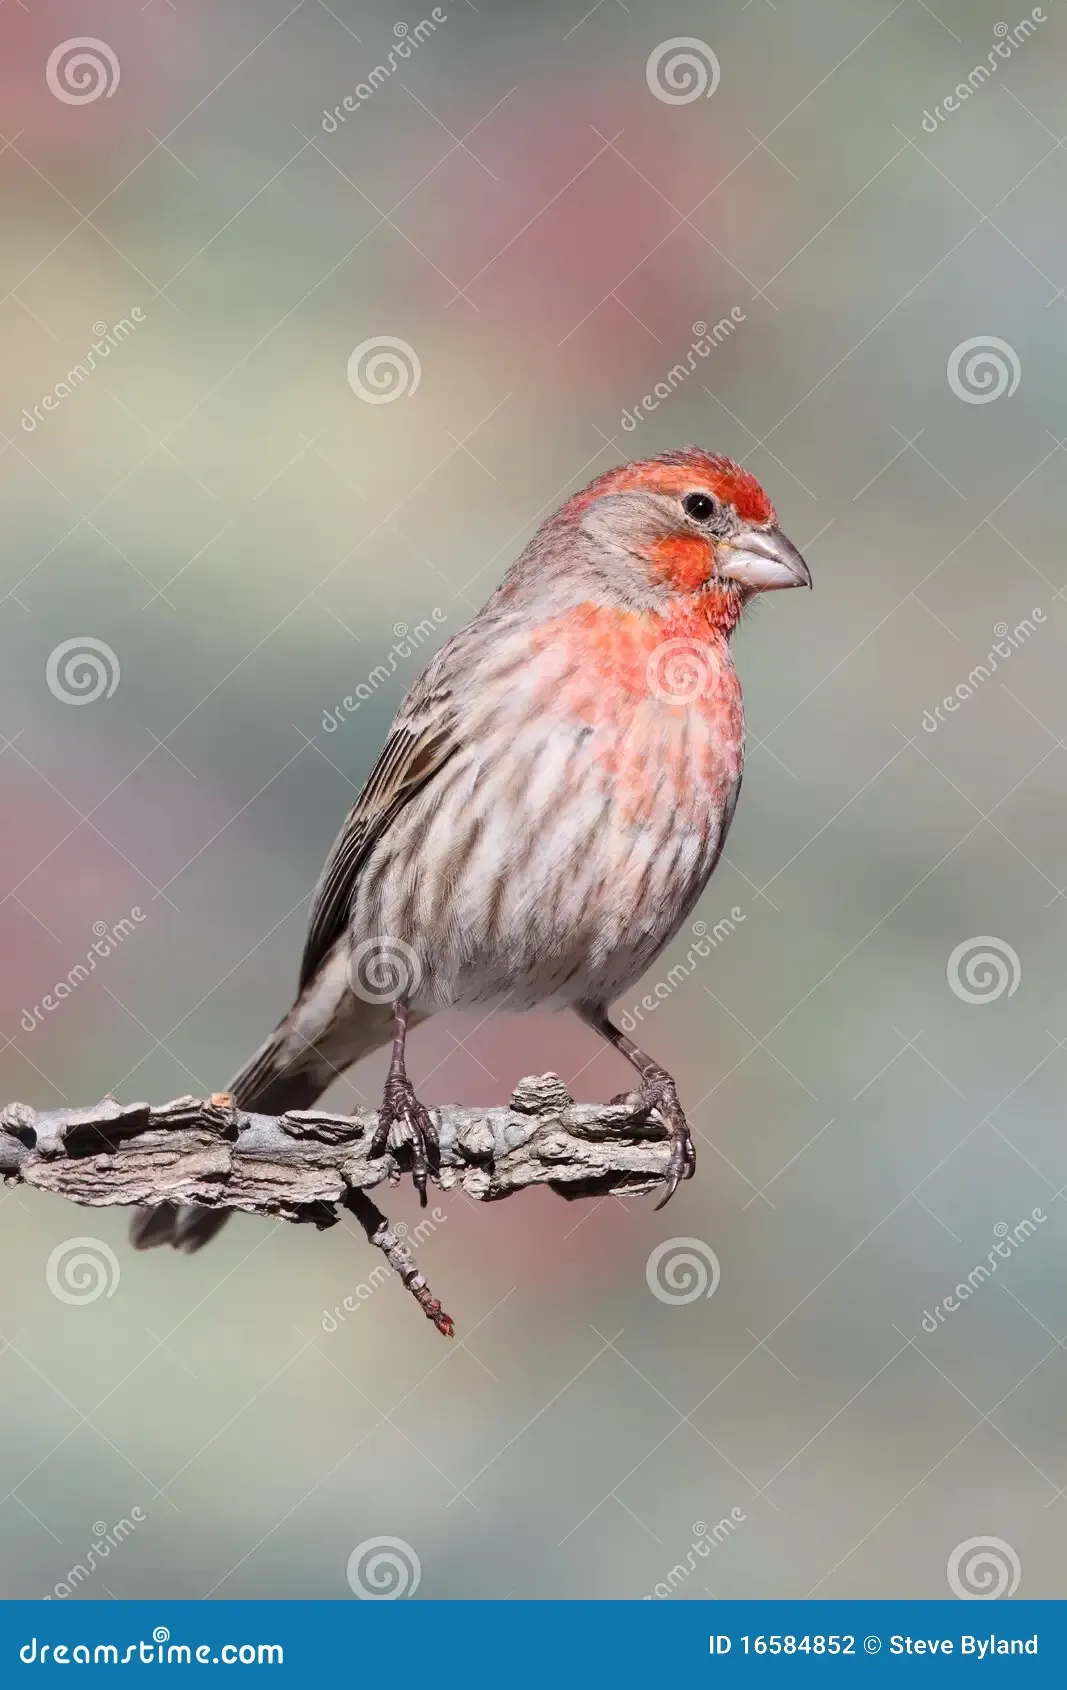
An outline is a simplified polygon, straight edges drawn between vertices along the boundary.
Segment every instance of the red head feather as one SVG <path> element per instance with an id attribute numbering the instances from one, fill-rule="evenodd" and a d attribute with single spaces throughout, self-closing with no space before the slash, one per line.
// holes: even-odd
<path id="1" fill-rule="evenodd" d="M 616 468 L 601 475 L 568 502 L 566 513 L 577 515 L 591 503 L 606 494 L 644 489 L 664 494 L 681 496 L 693 491 L 707 491 L 720 500 L 732 504 L 743 522 L 758 526 L 773 524 L 777 521 L 773 505 L 755 477 L 731 459 L 713 454 L 700 447 L 687 447 Z"/>

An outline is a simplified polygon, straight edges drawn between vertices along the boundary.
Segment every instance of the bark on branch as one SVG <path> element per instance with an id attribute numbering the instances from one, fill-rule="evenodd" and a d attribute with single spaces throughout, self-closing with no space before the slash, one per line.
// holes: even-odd
<path id="1" fill-rule="evenodd" d="M 159 1106 L 106 1099 L 93 1107 L 40 1111 L 16 1102 L 0 1110 L 0 1176 L 90 1206 L 190 1203 L 327 1226 L 337 1223 L 340 1208 L 350 1208 L 441 1330 L 452 1327 L 414 1266 L 410 1253 L 367 1194 L 374 1186 L 397 1181 L 410 1169 L 409 1145 L 395 1131 L 388 1152 L 373 1161 L 366 1155 L 378 1117 L 371 1111 L 344 1116 L 313 1110 L 272 1117 L 240 1111 L 226 1093 L 206 1099 L 184 1097 Z M 520 1081 L 507 1108 L 467 1108 L 449 1105 L 431 1110 L 441 1142 L 440 1188 L 462 1188 L 471 1198 L 493 1201 L 540 1183 L 567 1197 L 652 1191 L 664 1178 L 670 1153 L 666 1128 L 633 1097 L 612 1104 L 576 1104 L 555 1074 Z"/>

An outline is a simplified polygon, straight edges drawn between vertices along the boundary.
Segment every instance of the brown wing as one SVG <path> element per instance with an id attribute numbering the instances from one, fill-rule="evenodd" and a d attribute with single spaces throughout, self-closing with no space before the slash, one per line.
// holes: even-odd
<path id="1" fill-rule="evenodd" d="M 315 893 L 300 974 L 300 988 L 302 992 L 347 926 L 359 873 L 397 814 L 434 777 L 459 747 L 449 695 L 440 693 L 421 699 L 418 707 L 397 720 L 359 798 L 350 812 L 327 861 Z"/>

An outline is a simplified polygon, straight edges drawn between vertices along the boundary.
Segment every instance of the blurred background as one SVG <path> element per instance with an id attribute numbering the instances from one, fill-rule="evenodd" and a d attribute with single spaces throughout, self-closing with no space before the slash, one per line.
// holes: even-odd
<path id="1" fill-rule="evenodd" d="M 569 1205 L 541 1191 L 493 1208 L 437 1192 L 418 1259 L 459 1328 L 446 1346 L 394 1280 L 359 1298 L 376 1261 L 353 1223 L 323 1233 L 240 1217 L 197 1258 L 131 1252 L 123 1212 L 80 1210 L 22 1189 L 0 1193 L 0 1579 L 6 1596 L 340 1597 L 374 1588 L 426 1597 L 939 1597 L 986 1576 L 985 1594 L 1062 1595 L 1067 1527 L 1067 1133 L 1065 558 L 1067 13 L 1059 0 L 1016 14 L 986 0 L 708 0 L 690 3 L 458 0 L 419 14 L 374 0 L 168 0 L 11 4 L 0 10 L 0 777 L 0 1097 L 46 1106 L 219 1089 L 289 1004 L 316 874 L 405 690 L 429 656 L 482 603 L 546 513 L 612 463 L 694 441 L 745 460 L 809 560 L 817 590 L 760 605 L 735 640 L 750 733 L 744 793 L 724 859 L 697 913 L 721 939 L 643 1018 L 643 1042 L 677 1077 L 698 1142 L 699 1174 L 660 1215 L 651 1198 Z M 411 1072 L 427 1102 L 503 1103 L 521 1075 L 555 1069 L 582 1100 L 625 1089 L 630 1070 L 569 1017 L 441 1018 L 412 1037 Z M 385 1065 L 371 1059 L 329 1094 L 337 1108 L 378 1097 Z M 692 943 L 684 933 L 642 989 L 653 993 Z M 420 1218 L 407 1185 L 386 1200 L 395 1221 Z"/>

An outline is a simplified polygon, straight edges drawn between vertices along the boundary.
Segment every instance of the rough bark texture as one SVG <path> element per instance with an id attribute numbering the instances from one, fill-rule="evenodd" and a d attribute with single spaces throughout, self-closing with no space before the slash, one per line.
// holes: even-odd
<path id="1" fill-rule="evenodd" d="M 38 1111 L 17 1102 L 0 1111 L 0 1175 L 89 1206 L 193 1203 L 326 1226 L 335 1224 L 339 1205 L 358 1208 L 357 1197 L 410 1170 L 408 1143 L 396 1143 L 377 1161 L 366 1156 L 377 1118 L 373 1111 L 346 1117 L 312 1110 L 271 1117 L 239 1111 L 226 1093 L 208 1099 L 183 1098 L 158 1106 L 107 1099 L 93 1107 Z M 576 1105 L 556 1075 L 523 1079 L 507 1107 L 483 1109 L 447 1105 L 431 1110 L 441 1142 L 440 1188 L 461 1187 L 472 1198 L 495 1201 L 534 1184 L 546 1184 L 566 1197 L 651 1191 L 663 1180 L 668 1160 L 667 1132 L 658 1118 L 642 1111 L 636 1098 L 608 1104 Z"/>

